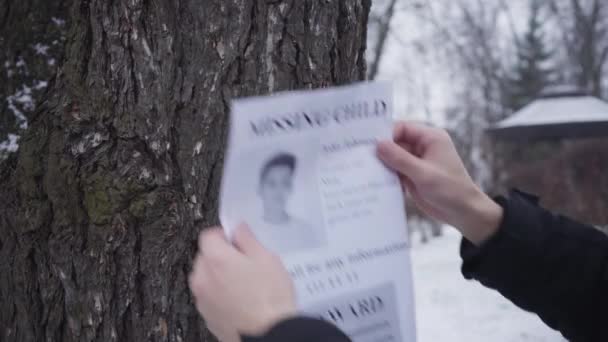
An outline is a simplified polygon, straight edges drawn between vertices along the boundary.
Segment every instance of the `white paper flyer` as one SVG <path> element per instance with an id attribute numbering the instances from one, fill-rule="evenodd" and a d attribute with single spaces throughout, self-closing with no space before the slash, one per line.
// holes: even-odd
<path id="1" fill-rule="evenodd" d="M 356 342 L 414 342 L 416 334 L 412 283 L 404 201 L 398 178 L 377 159 L 375 151 L 377 141 L 391 138 L 393 122 L 392 88 L 390 83 L 363 83 L 340 88 L 282 93 L 272 96 L 237 100 L 232 103 L 230 136 L 221 189 L 220 218 L 228 236 L 242 222 L 248 223 L 254 233 L 266 247 L 280 256 L 295 281 L 299 305 L 303 313 L 323 318 L 336 324 Z"/>

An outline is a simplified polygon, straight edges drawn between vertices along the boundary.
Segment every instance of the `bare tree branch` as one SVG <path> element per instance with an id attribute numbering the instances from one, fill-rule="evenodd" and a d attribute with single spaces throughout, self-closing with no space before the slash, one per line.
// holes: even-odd
<path id="1" fill-rule="evenodd" d="M 398 0 L 390 0 L 389 5 L 384 13 L 383 17 L 378 20 L 379 28 L 378 39 L 374 48 L 374 55 L 369 68 L 368 78 L 373 81 L 377 76 L 379 69 L 380 64 L 384 51 L 386 43 L 390 30 L 390 25 L 395 12 L 395 6 Z"/>
<path id="2" fill-rule="evenodd" d="M 608 23 L 606 19 L 607 9 L 603 0 L 594 0 L 584 7 L 584 0 L 571 0 L 566 4 L 556 0 L 551 0 L 551 9 L 561 23 L 567 23 L 562 26 L 562 37 L 571 68 L 574 72 L 574 81 L 582 88 L 599 97 L 603 97 L 605 92 L 602 80 L 608 56 Z"/>

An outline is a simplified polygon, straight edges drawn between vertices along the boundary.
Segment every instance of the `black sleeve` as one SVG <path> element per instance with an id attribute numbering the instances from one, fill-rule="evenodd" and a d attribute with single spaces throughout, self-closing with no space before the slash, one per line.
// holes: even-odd
<path id="1" fill-rule="evenodd" d="M 465 278 L 477 280 L 487 287 L 498 290 L 501 294 L 523 309 L 536 313 L 549 326 L 559 331 L 568 339 L 574 341 L 608 341 L 608 247 L 608 236 L 592 227 L 578 223 L 562 216 L 557 216 L 538 206 L 538 198 L 514 190 L 508 199 L 498 197 L 497 201 L 505 210 L 504 218 L 498 233 L 479 248 L 464 239 L 461 246 L 461 255 L 463 259 L 462 271 Z"/>
<path id="2" fill-rule="evenodd" d="M 297 317 L 279 323 L 263 336 L 255 337 L 243 336 L 243 342 L 352 342 L 349 338 L 335 326 L 325 321 L 311 318 L 301 317 Z"/>

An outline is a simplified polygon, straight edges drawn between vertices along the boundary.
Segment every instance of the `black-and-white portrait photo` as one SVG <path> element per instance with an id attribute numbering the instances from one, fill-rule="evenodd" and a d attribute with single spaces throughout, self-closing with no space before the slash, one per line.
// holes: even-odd
<path id="1" fill-rule="evenodd" d="M 319 238 L 313 225 L 304 218 L 289 212 L 288 205 L 294 193 L 294 179 L 297 175 L 298 160 L 292 153 L 282 152 L 270 157 L 262 166 L 259 173 L 259 180 L 257 192 L 259 198 L 261 211 L 259 217 L 252 224 L 259 240 L 277 250 L 290 251 L 315 248 L 320 244 Z"/>
<path id="2" fill-rule="evenodd" d="M 235 195 L 233 202 L 239 203 L 240 212 L 237 214 L 248 224 L 260 242 L 268 249 L 280 255 L 302 252 L 325 247 L 327 242 L 320 196 L 318 186 L 316 148 L 286 148 L 282 149 L 274 148 L 252 151 L 241 156 L 240 160 L 248 162 L 245 170 L 239 170 L 241 177 L 233 178 L 237 181 L 225 185 L 232 190 L 227 193 Z"/>

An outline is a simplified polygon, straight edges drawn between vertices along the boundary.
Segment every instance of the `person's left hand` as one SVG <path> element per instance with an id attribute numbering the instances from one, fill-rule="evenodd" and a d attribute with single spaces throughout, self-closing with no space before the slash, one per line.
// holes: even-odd
<path id="1" fill-rule="evenodd" d="M 235 233 L 234 246 L 228 242 L 220 228 L 204 229 L 199 238 L 199 252 L 195 259 L 189 279 L 190 288 L 195 298 L 196 306 L 203 317 L 209 330 L 222 342 L 239 342 L 241 335 L 260 336 L 281 320 L 296 314 L 295 292 L 289 275 L 279 259 L 264 248 L 255 238 L 247 226 L 240 226 Z"/>

